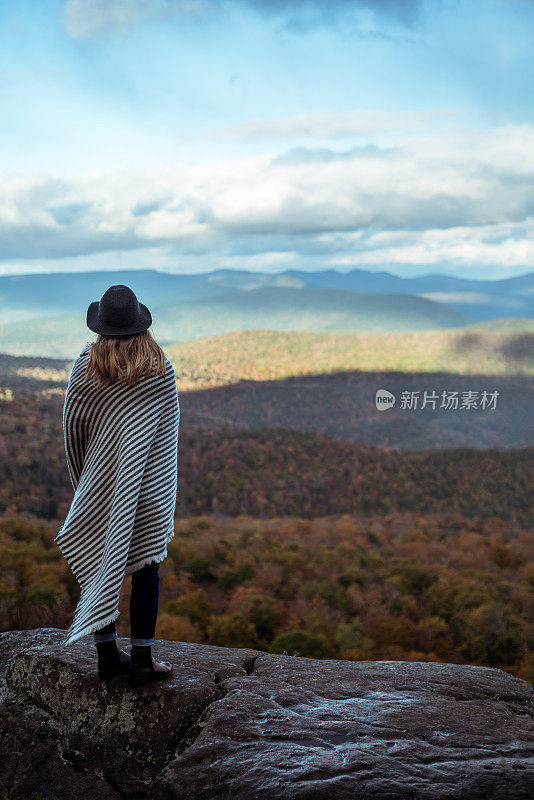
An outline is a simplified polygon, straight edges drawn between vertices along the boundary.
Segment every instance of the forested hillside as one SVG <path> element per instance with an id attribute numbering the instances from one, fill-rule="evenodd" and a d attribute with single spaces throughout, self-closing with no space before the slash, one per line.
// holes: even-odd
<path id="1" fill-rule="evenodd" d="M 157 637 L 254 648 L 324 658 L 445 661 L 496 666 L 529 680 L 534 680 L 534 583 L 533 524 L 534 447 L 491 446 L 495 442 L 526 444 L 532 430 L 532 331 L 485 330 L 482 324 L 477 333 L 453 331 L 388 337 L 247 331 L 166 347 L 176 371 L 181 411 L 175 536 L 162 570 Z M 66 517 L 73 495 L 66 464 L 62 428 L 63 399 L 72 361 L 0 356 L 0 621 L 3 630 L 44 626 L 68 628 L 80 590 L 53 540 Z M 395 391 L 431 387 L 453 390 L 498 389 L 498 412 L 459 410 L 449 417 L 432 410 L 377 412 L 373 399 L 378 386 Z M 119 635 L 128 636 L 129 578 L 120 599 Z M 475 441 L 484 449 L 446 444 L 457 441 Z M 431 370 L 443 363 L 449 371 Z"/>
<path id="2" fill-rule="evenodd" d="M 497 515 L 526 524 L 534 522 L 532 487 L 534 480 L 533 449 L 511 450 L 491 449 L 483 452 L 465 448 L 415 453 L 374 447 L 315 433 L 281 428 L 240 429 L 224 426 L 213 430 L 189 427 L 189 402 L 194 405 L 196 395 L 188 395 L 182 405 L 179 441 L 177 514 L 182 516 L 214 512 L 272 517 L 293 514 L 309 518 L 333 513 L 411 511 L 427 512 L 456 509 L 477 519 Z M 0 513 L 30 513 L 47 519 L 64 518 L 73 495 L 66 466 L 61 418 L 61 397 L 45 398 L 20 398 L 18 402 L 0 400 Z"/>
<path id="3" fill-rule="evenodd" d="M 271 380 L 304 375 L 323 375 L 354 370 L 369 372 L 434 373 L 448 373 L 452 375 L 534 375 L 534 320 L 523 320 L 518 330 L 509 330 L 507 326 L 500 327 L 496 321 L 442 331 L 420 331 L 416 333 L 360 334 L 293 332 L 262 330 L 236 331 L 225 335 L 166 345 L 165 350 L 173 362 L 181 388 L 212 388 L 242 380 Z"/>
<path id="4" fill-rule="evenodd" d="M 333 335 L 263 331 L 245 331 L 164 347 L 174 366 L 186 427 L 216 430 L 225 426 L 243 429 L 284 427 L 377 446 L 414 451 L 463 447 L 488 448 L 516 448 L 534 445 L 534 418 L 531 412 L 534 322 L 531 331 L 473 330 L 405 334 L 401 336 Z M 73 361 L 0 355 L 0 398 L 44 396 L 62 398 Z M 386 389 L 396 396 L 395 406 L 384 414 L 376 409 L 375 396 L 378 389 Z M 484 408 L 479 405 L 484 392 L 495 393 L 494 407 Z M 452 394 L 458 396 L 458 408 L 448 408 L 443 398 Z M 424 407 L 425 393 L 438 399 Z M 404 408 L 402 399 L 414 397 L 414 403 Z M 52 405 L 50 414 L 60 414 L 60 409 Z M 475 398 L 472 404 L 463 405 L 465 399 Z"/>
<path id="5" fill-rule="evenodd" d="M 271 652 L 327 659 L 437 661 L 498 667 L 526 680 L 534 680 L 534 555 L 531 531 L 495 516 L 478 522 L 461 513 L 449 511 L 441 513 L 392 513 L 381 516 L 339 515 L 311 520 L 295 518 L 258 519 L 242 515 L 232 520 L 219 515 L 178 518 L 166 560 L 162 564 L 156 638 L 262 649 Z M 0 519 L 0 625 L 3 630 L 42 627 L 68 628 L 79 596 L 79 588 L 53 540 L 56 530 L 55 524 L 14 518 Z M 129 593 L 132 579 L 127 576 L 121 596 L 117 626 L 119 636 L 129 637 Z"/>

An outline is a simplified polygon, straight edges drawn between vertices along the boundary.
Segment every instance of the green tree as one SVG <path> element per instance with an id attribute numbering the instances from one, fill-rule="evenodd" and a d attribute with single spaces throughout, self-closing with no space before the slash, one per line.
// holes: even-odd
<path id="1" fill-rule="evenodd" d="M 269 647 L 269 653 L 287 653 L 285 654 L 317 658 L 333 658 L 335 655 L 335 649 L 331 642 L 322 634 L 309 634 L 303 631 L 290 631 L 278 635 Z"/>
<path id="2" fill-rule="evenodd" d="M 275 627 L 279 624 L 281 617 L 281 611 L 276 601 L 269 597 L 263 597 L 257 596 L 252 599 L 252 609 L 248 615 L 250 620 L 254 625 L 258 635 L 265 644 L 271 641 L 274 635 Z"/>
<path id="3" fill-rule="evenodd" d="M 178 599 L 167 603 L 165 607 L 165 612 L 181 616 L 186 616 L 194 623 L 204 628 L 212 612 L 212 605 L 203 589 L 199 589 L 192 592 L 188 592 Z"/>
<path id="4" fill-rule="evenodd" d="M 523 658 L 527 650 L 527 635 L 521 624 L 520 620 L 510 613 L 506 607 L 499 603 L 490 602 L 478 607 L 464 612 L 464 640 L 461 650 L 469 659 L 481 664 L 486 664 L 492 666 L 505 666 L 512 665 L 517 660 Z"/>
<path id="5" fill-rule="evenodd" d="M 215 645 L 227 647 L 250 647 L 255 648 L 258 644 L 258 635 L 255 626 L 241 614 L 237 613 L 231 615 L 222 615 L 213 618 L 208 627 L 207 634 L 209 643 Z"/>

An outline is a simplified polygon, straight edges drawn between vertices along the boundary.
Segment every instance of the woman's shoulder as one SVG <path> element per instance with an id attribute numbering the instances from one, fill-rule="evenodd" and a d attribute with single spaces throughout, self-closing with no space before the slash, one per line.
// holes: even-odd
<path id="1" fill-rule="evenodd" d="M 93 342 L 89 342 L 84 346 L 79 355 L 79 357 L 80 357 L 90 352 L 91 348 L 92 348 Z"/>
<path id="2" fill-rule="evenodd" d="M 167 369 L 168 369 L 174 373 L 174 366 L 172 362 L 166 353 L 163 350 L 164 360 L 165 364 Z"/>

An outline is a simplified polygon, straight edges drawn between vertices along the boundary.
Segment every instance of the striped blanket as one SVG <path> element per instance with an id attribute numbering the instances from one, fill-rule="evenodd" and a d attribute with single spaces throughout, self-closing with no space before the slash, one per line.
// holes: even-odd
<path id="1" fill-rule="evenodd" d="M 65 521 L 55 539 L 81 588 L 81 595 L 65 640 L 67 645 L 118 618 L 119 596 L 124 577 L 152 561 L 161 562 L 167 555 L 167 545 L 174 535 L 174 517 L 177 489 L 177 454 L 180 411 L 174 369 L 169 359 L 165 356 L 166 376 L 157 375 L 145 376 L 132 386 L 117 383 L 98 389 L 85 376 L 91 343 L 81 351 L 72 368 L 64 401 L 63 420 L 64 441 L 68 470 L 75 494 Z"/>

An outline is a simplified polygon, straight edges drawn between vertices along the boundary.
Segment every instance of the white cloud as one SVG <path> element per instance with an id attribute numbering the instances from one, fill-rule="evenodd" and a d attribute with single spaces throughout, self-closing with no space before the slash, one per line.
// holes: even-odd
<path id="1" fill-rule="evenodd" d="M 479 305 L 490 304 L 495 302 L 495 295 L 478 292 L 469 292 L 437 292 L 419 293 L 419 296 L 440 303 L 448 304 L 453 303 L 461 303 L 474 306 Z M 518 299 L 503 297 L 499 297 L 499 304 L 501 308 L 507 308 L 514 309 L 523 307 L 523 303 Z"/>
<path id="2" fill-rule="evenodd" d="M 534 262 L 534 125 L 521 125 L 472 130 L 457 128 L 398 137 L 395 149 L 352 148 L 335 158 L 329 149 L 315 150 L 309 160 L 302 151 L 275 152 L 205 163 L 175 163 L 160 167 L 99 172 L 77 177 L 0 175 L 0 256 L 1 260 L 74 257 L 92 254 L 159 248 L 190 256 L 214 253 L 219 264 L 256 264 L 257 268 L 313 258 L 334 266 L 394 263 L 429 264 L 447 261 L 459 265 L 487 264 L 531 267 Z"/>
<path id="3" fill-rule="evenodd" d="M 100 33 L 109 29 L 116 29 L 123 30 L 136 23 L 145 20 L 161 20 L 173 16 L 195 17 L 203 14 L 214 6 L 209 0 L 68 0 L 63 9 L 63 16 L 66 32 L 71 36 L 77 38 L 88 38 Z"/>
<path id="4" fill-rule="evenodd" d="M 473 227 L 461 226 L 445 229 L 437 229 L 415 232 L 408 229 L 373 235 L 354 241 L 350 234 L 345 234 L 337 245 L 337 252 L 325 258 L 325 264 L 351 268 L 359 265 L 402 264 L 429 265 L 446 261 L 469 267 L 475 267 L 481 264 L 498 267 L 531 267 L 534 263 L 534 217 L 530 216 L 525 222 L 477 226 Z"/>
<path id="5" fill-rule="evenodd" d="M 414 131 L 421 132 L 426 128 L 430 130 L 441 127 L 444 123 L 475 116 L 480 116 L 479 112 L 473 112 L 468 109 L 437 109 L 392 111 L 363 109 L 344 112 L 305 112 L 283 117 L 259 118 L 233 124 L 217 126 L 206 132 L 204 137 L 219 140 L 265 140 L 305 138 L 339 139 L 348 138 L 353 139 L 355 135 L 372 136 L 383 134 L 393 137 L 400 132 Z"/>
<path id="6" fill-rule="evenodd" d="M 275 266 L 285 267 L 298 260 L 298 254 L 291 251 L 272 251 L 246 255 L 223 256 L 219 261 L 218 267 L 223 268 L 239 268 L 255 270 L 261 270 Z M 287 277 L 282 278 L 278 285 L 291 286 L 301 286 L 301 281 Z"/>
<path id="7" fill-rule="evenodd" d="M 214 12 L 225 5 L 240 5 L 251 8 L 263 15 L 286 18 L 289 30 L 295 32 L 319 25 L 334 23 L 340 17 L 353 20 L 356 8 L 361 12 L 356 18 L 360 32 L 373 31 L 375 17 L 385 17 L 409 26 L 413 24 L 419 10 L 419 0 L 320 0 L 288 0 L 282 4 L 277 0 L 67 0 L 62 11 L 66 32 L 76 38 L 88 38 L 108 30 L 123 30 L 132 25 L 147 20 L 161 20 L 172 17 L 201 17 Z"/>

